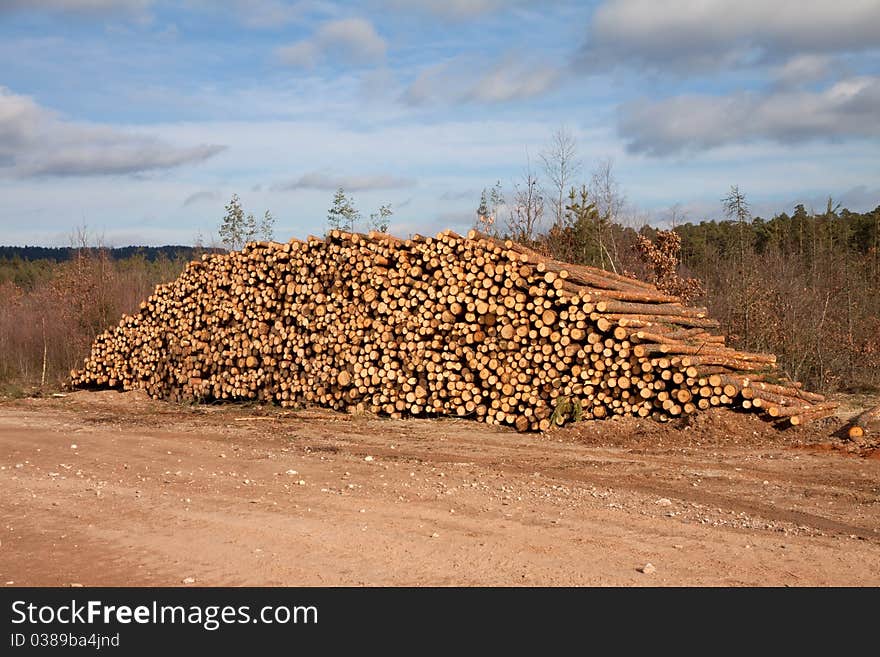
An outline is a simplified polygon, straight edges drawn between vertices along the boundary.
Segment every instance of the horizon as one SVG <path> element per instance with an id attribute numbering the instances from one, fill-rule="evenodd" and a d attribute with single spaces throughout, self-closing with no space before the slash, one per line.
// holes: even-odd
<path id="1" fill-rule="evenodd" d="M 542 177 L 540 154 L 563 125 L 574 135 L 583 169 L 574 184 L 588 183 L 592 168 L 608 157 L 628 202 L 626 221 L 667 226 L 674 209 L 681 223 L 723 219 L 721 199 L 734 184 L 745 193 L 755 215 L 768 218 L 801 204 L 819 211 L 829 198 L 854 212 L 869 212 L 880 204 L 880 35 L 880 5 L 852 0 L 829 3 L 673 0 L 661 5 L 643 0 L 553 1 L 536 9 L 524 1 L 371 0 L 361 3 L 274 0 L 172 3 L 166 0 L 13 0 L 0 7 L 0 57 L 16 66 L 0 67 L 0 241 L 5 245 L 64 247 L 77 227 L 87 226 L 110 246 L 184 246 L 212 242 L 230 196 L 238 193 L 247 212 L 272 211 L 277 241 L 323 233 L 335 188 L 343 186 L 365 218 L 383 204 L 392 204 L 391 234 L 464 232 L 473 225 L 481 190 L 501 181 L 507 199 L 528 165 Z"/>
<path id="2" fill-rule="evenodd" d="M 82 233 L 78 236 L 70 235 L 67 243 L 54 245 L 36 244 L 0 244 L 0 249 L 41 249 L 52 250 L 103 249 L 119 251 L 129 249 L 200 249 L 218 251 L 231 251 L 237 249 L 231 249 L 220 243 L 219 238 L 210 243 L 194 244 L 171 243 L 151 244 L 107 244 L 101 235 Z M 674 229 L 689 225 L 697 226 L 703 223 L 720 222 L 738 223 L 735 218 L 726 217 L 696 219 L 690 218 L 671 225 L 667 222 L 663 223 L 647 223 L 637 226 L 619 224 L 625 229 L 631 229 L 637 232 L 646 227 L 658 229 Z M 749 219 L 750 224 L 756 220 L 769 221 L 786 214 L 792 216 L 786 209 L 767 216 L 753 214 Z M 869 214 L 880 209 L 880 202 L 874 208 L 862 211 L 856 211 L 841 205 L 833 210 L 837 215 L 846 210 L 857 214 Z M 296 237 L 282 238 L 276 235 L 272 240 L 265 240 L 259 237 L 249 241 L 283 243 L 301 239 Z M 396 237 L 409 238 L 419 233 L 395 234 L 393 230 L 388 230 L 387 233 Z M 818 216 L 822 215 L 814 208 L 804 206 L 809 216 Z M 86 246 L 73 243 L 78 239 L 83 239 L 83 234 L 89 242 Z M 371 229 L 359 230 L 354 229 L 352 233 L 367 234 Z M 439 235 L 443 230 L 425 236 Z M 468 235 L 466 229 L 461 235 Z"/>

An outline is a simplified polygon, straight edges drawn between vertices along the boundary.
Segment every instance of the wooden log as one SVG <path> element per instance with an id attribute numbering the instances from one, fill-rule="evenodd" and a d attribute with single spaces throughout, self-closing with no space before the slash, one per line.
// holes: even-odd
<path id="1" fill-rule="evenodd" d="M 849 439 L 859 439 L 864 437 L 868 432 L 870 426 L 876 422 L 880 423 L 880 403 L 876 406 L 868 409 L 861 413 L 851 420 L 847 432 Z"/>
<path id="2" fill-rule="evenodd" d="M 799 413 L 793 413 L 781 416 L 784 424 L 787 418 L 788 423 L 793 426 L 797 426 L 828 417 L 835 414 L 839 404 L 832 402 L 825 402 L 820 404 L 816 404 L 806 407 Z"/>
<path id="3" fill-rule="evenodd" d="M 709 318 L 688 317 L 676 315 L 619 313 L 611 312 L 596 313 L 597 316 L 602 316 L 611 321 L 616 321 L 622 326 L 632 328 L 648 328 L 655 331 L 657 326 L 683 327 L 718 328 L 719 324 L 716 320 Z"/>
<path id="4" fill-rule="evenodd" d="M 745 371 L 762 371 L 773 367 L 772 364 L 748 361 L 738 358 L 733 358 L 721 355 L 703 355 L 699 356 L 686 356 L 681 359 L 682 366 L 718 365 L 734 369 Z"/>
<path id="5" fill-rule="evenodd" d="M 750 381 L 748 385 L 756 390 L 760 390 L 768 392 L 797 398 L 816 403 L 820 403 L 825 401 L 825 397 L 821 394 L 813 393 L 802 390 L 794 385 L 783 385 L 768 383 L 760 381 Z"/>

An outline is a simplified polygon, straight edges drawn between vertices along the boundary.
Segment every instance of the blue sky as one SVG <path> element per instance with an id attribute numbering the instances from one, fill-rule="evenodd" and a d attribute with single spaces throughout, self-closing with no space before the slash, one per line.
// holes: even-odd
<path id="1" fill-rule="evenodd" d="M 385 203 L 393 207 L 391 231 L 402 235 L 471 227 L 481 190 L 500 180 L 509 200 L 528 163 L 541 176 L 540 155 L 562 125 L 575 137 L 584 183 L 599 161 L 609 158 L 628 202 L 622 219 L 633 224 L 666 222 L 674 205 L 692 221 L 720 216 L 720 199 L 733 183 L 746 193 L 756 213 L 767 215 L 802 203 L 821 208 L 829 195 L 856 211 L 880 205 L 880 2 L 873 0 L 775 0 L 605 0 L 596 2 L 469 0 L 369 0 L 349 3 L 301 0 L 0 0 L 0 244 L 65 245 L 76 227 L 84 225 L 110 245 L 210 242 L 230 195 L 238 192 L 247 211 L 273 211 L 278 239 L 323 233 L 334 188 L 345 186 L 365 217 Z"/>

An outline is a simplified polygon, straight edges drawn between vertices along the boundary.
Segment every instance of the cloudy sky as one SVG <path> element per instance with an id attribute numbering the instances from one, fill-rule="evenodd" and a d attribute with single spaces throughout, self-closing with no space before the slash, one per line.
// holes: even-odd
<path id="1" fill-rule="evenodd" d="M 482 189 L 500 180 L 507 191 L 529 162 L 538 170 L 540 154 L 556 129 L 565 125 L 576 138 L 585 177 L 600 159 L 611 158 L 635 220 L 662 222 L 677 203 L 692 221 L 719 216 L 721 198 L 732 183 L 740 186 L 759 213 L 768 214 L 802 202 L 820 208 L 829 194 L 854 210 L 880 205 L 880 4 L 877 0 L 627 0 L 521 2 L 514 0 L 367 0 L 349 3 L 301 0 L 0 0 L 0 244 L 67 244 L 74 227 L 85 225 L 111 245 L 191 243 L 201 234 L 209 242 L 231 194 L 239 193 L 246 211 L 274 213 L 278 238 L 322 233 L 335 187 L 346 187 L 364 216 L 390 202 L 394 234 L 468 229 Z"/>

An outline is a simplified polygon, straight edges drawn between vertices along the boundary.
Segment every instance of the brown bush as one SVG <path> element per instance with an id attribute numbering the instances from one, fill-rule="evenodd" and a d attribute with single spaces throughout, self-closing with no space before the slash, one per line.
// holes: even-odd
<path id="1" fill-rule="evenodd" d="M 163 259 L 153 263 L 137 257 L 115 262 L 104 249 L 82 249 L 69 261 L 51 265 L 48 276 L 29 287 L 19 286 L 9 281 L 0 282 L 0 382 L 31 386 L 36 385 L 57 386 L 67 378 L 70 370 L 80 364 L 96 335 L 117 321 L 123 313 L 134 311 L 141 300 L 149 295 L 157 283 L 174 279 L 184 264 Z"/>

